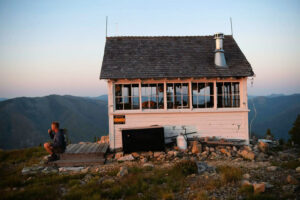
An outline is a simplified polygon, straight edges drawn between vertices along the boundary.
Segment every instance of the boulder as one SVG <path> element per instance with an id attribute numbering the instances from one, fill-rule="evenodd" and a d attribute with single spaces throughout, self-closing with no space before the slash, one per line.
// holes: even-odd
<path id="1" fill-rule="evenodd" d="M 199 141 L 193 141 L 192 146 L 192 153 L 195 154 L 203 152 L 202 151 L 202 145 L 197 142 Z"/>
<path id="2" fill-rule="evenodd" d="M 101 144 L 104 143 L 110 144 L 109 143 L 109 136 L 108 135 L 106 136 L 102 136 L 100 140 L 101 141 L 96 142 Z"/>
<path id="3" fill-rule="evenodd" d="M 173 156 L 175 151 L 168 151 L 167 155 L 171 157 Z"/>
<path id="4" fill-rule="evenodd" d="M 286 179 L 287 183 L 294 185 L 297 185 L 299 182 L 297 179 L 290 175 L 288 175 Z"/>
<path id="5" fill-rule="evenodd" d="M 143 167 L 147 167 L 152 168 L 154 167 L 154 165 L 150 163 L 147 163 L 143 164 Z"/>
<path id="6" fill-rule="evenodd" d="M 134 152 L 131 154 L 134 158 L 138 158 L 140 155 L 136 152 Z"/>
<path id="7" fill-rule="evenodd" d="M 120 170 L 117 175 L 117 176 L 122 177 L 128 174 L 128 168 L 126 166 L 122 166 L 121 168 L 120 166 Z"/>
<path id="8" fill-rule="evenodd" d="M 267 167 L 267 171 L 276 171 L 277 169 L 277 167 L 275 166 L 269 166 L 271 167 Z"/>
<path id="9" fill-rule="evenodd" d="M 254 193 L 257 194 L 265 192 L 266 186 L 264 182 L 260 183 L 254 183 L 253 185 Z"/>
<path id="10" fill-rule="evenodd" d="M 231 156 L 230 152 L 226 149 L 223 148 L 221 149 L 220 150 L 221 153 L 227 155 L 225 156 L 231 157 Z"/>
<path id="11" fill-rule="evenodd" d="M 243 178 L 246 179 L 250 179 L 251 176 L 249 176 L 251 175 L 247 173 L 243 175 Z"/>
<path id="12" fill-rule="evenodd" d="M 119 158 L 119 159 L 116 160 L 120 161 L 130 161 L 134 160 L 134 157 L 130 154 L 125 156 Z"/>
<path id="13" fill-rule="evenodd" d="M 232 150 L 236 152 L 237 150 L 236 146 L 233 146 Z"/>
<path id="14" fill-rule="evenodd" d="M 57 170 L 61 173 L 68 172 L 78 173 L 81 172 L 82 169 L 84 169 L 84 167 L 61 167 Z"/>
<path id="15" fill-rule="evenodd" d="M 251 151 L 245 150 L 243 150 L 239 152 L 239 155 L 243 157 L 245 159 L 250 160 L 254 160 L 255 156 L 255 154 Z"/>
<path id="16" fill-rule="evenodd" d="M 153 156 L 156 158 L 160 157 L 164 155 L 164 152 L 154 152 Z"/>
<path id="17" fill-rule="evenodd" d="M 145 157 L 140 160 L 142 162 L 140 163 L 145 163 L 149 160 Z"/>
<path id="18" fill-rule="evenodd" d="M 268 144 L 262 141 L 259 141 L 258 145 L 258 149 L 262 152 L 264 153 L 268 152 L 269 146 Z"/>
<path id="19" fill-rule="evenodd" d="M 123 157 L 124 153 L 123 155 L 123 152 L 119 152 L 115 154 L 115 159 L 119 159 L 119 158 Z"/>

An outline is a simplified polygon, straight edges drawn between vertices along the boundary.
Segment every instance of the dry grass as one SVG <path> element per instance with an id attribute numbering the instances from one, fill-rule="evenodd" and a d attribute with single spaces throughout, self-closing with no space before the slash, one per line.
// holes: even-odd
<path id="1" fill-rule="evenodd" d="M 225 184 L 230 183 L 235 183 L 241 180 L 242 178 L 243 173 L 241 169 L 236 167 L 228 166 L 219 166 L 217 169 L 218 172 L 220 173 L 222 182 Z"/>

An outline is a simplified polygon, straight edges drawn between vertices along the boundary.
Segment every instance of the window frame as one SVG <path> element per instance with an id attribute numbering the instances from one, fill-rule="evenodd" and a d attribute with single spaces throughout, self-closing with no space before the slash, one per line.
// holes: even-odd
<path id="1" fill-rule="evenodd" d="M 114 85 L 114 109 L 118 111 L 131 110 L 139 110 L 140 108 L 140 88 L 139 83 L 117 83 L 115 84 Z M 124 86 L 130 86 L 128 91 L 128 95 L 126 97 L 123 92 Z M 128 101 L 130 105 L 130 109 L 124 107 L 126 103 L 124 101 L 125 98 L 128 98 Z M 121 96 L 117 94 L 116 88 L 117 86 L 121 86 L 120 91 L 121 89 Z M 135 93 L 133 88 L 133 84 L 137 90 L 137 96 Z M 120 104 L 122 104 L 122 109 L 118 109 L 118 106 L 116 106 Z M 118 104 L 117 103 L 117 99 L 121 99 L 122 102 Z M 135 103 L 134 105 L 135 100 L 133 99 L 137 99 L 137 107 L 135 107 Z"/>
<path id="2" fill-rule="evenodd" d="M 140 105 L 142 110 L 160 110 L 164 109 L 165 105 L 164 92 L 164 83 L 160 82 L 156 82 L 158 83 L 142 83 L 140 84 L 141 90 L 140 99 L 141 97 L 141 105 Z M 143 99 L 145 96 L 148 100 L 148 105 L 147 107 L 143 107 L 143 103 L 144 103 Z M 145 88 L 150 88 L 145 90 L 149 90 L 148 93 L 150 94 L 147 94 L 143 95 L 143 86 L 144 88 L 146 84 L 148 86 Z M 152 107 L 150 102 L 151 102 L 153 97 L 155 97 L 156 106 L 154 107 Z M 153 95 L 152 90 L 153 85 L 155 85 L 156 90 L 155 93 L 157 94 Z M 160 99 L 162 99 L 162 105 L 161 103 Z M 162 89 L 162 92 L 160 92 L 160 89 Z"/>
<path id="3" fill-rule="evenodd" d="M 190 88 L 190 82 L 167 82 L 166 85 L 166 95 L 167 109 L 171 110 L 172 109 L 176 110 L 181 109 L 190 109 Z M 179 106 L 176 107 L 176 104 L 177 96 L 180 96 L 180 102 Z M 168 94 L 168 91 L 169 85 L 172 85 L 172 95 Z M 174 86 L 179 84 L 180 86 L 180 91 L 179 93 L 180 95 L 177 94 L 176 87 L 177 86 Z M 188 92 L 184 94 L 183 90 L 183 85 L 187 87 L 186 91 Z M 185 96 L 187 98 L 186 105 L 186 106 L 183 105 Z M 169 106 L 169 102 L 173 103 L 172 104 L 172 107 Z M 170 97 L 172 101 L 168 101 Z"/>
<path id="4" fill-rule="evenodd" d="M 236 81 L 217 81 L 216 84 L 217 103 L 217 108 L 241 108 L 241 92 L 240 94 L 241 87 L 240 89 L 241 86 L 240 82 Z M 219 94 L 219 84 L 222 84 L 221 91 L 222 89 L 222 94 Z M 223 87 L 226 85 L 228 86 L 230 83 L 230 86 L 228 87 Z M 238 87 L 233 87 L 234 85 L 238 85 Z M 220 102 L 220 98 L 221 100 L 223 102 Z"/>
<path id="5" fill-rule="evenodd" d="M 215 104 L 215 98 L 214 100 L 215 94 L 215 86 L 214 81 L 199 81 L 195 82 L 191 82 L 191 89 L 192 93 L 191 95 L 192 105 L 191 105 L 193 109 L 209 109 L 214 108 Z M 204 107 L 200 107 L 199 101 L 199 97 L 204 97 Z M 204 94 L 201 94 L 199 91 L 199 86 L 200 84 L 204 84 L 203 91 L 204 89 Z M 198 94 L 196 94 L 194 95 L 194 86 L 196 83 L 196 90 Z M 206 94 L 206 87 L 208 87 L 209 85 L 209 94 Z M 194 96 L 196 97 L 196 104 L 194 104 Z M 210 97 L 210 101 L 207 101 L 207 97 Z M 208 102 L 211 102 L 211 105 L 209 105 L 210 103 Z M 196 107 L 193 106 L 196 105 Z"/>

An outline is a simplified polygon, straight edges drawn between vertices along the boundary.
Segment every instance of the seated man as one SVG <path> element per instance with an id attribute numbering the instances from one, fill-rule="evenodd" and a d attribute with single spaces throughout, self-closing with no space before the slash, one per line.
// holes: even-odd
<path id="1" fill-rule="evenodd" d="M 49 161 L 54 161 L 59 159 L 56 153 L 62 153 L 65 151 L 66 145 L 65 139 L 63 131 L 59 129 L 59 123 L 57 122 L 52 122 L 51 127 L 51 129 L 48 129 L 48 133 L 49 133 L 51 139 L 53 139 L 53 143 L 50 143 L 48 142 L 44 144 L 44 147 L 49 154 L 51 155 L 48 160 Z"/>

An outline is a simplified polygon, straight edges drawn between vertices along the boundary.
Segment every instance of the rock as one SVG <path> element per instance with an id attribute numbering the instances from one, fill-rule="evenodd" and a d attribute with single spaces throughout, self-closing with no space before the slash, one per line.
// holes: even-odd
<path id="1" fill-rule="evenodd" d="M 276 171 L 277 169 L 277 167 L 275 166 L 269 166 L 271 167 L 267 167 L 267 171 Z"/>
<path id="2" fill-rule="evenodd" d="M 210 152 L 214 152 L 215 150 L 215 148 L 211 147 L 209 149 Z"/>
<path id="3" fill-rule="evenodd" d="M 147 167 L 152 168 L 154 167 L 154 165 L 150 163 L 147 163 L 143 164 L 143 167 Z"/>
<path id="4" fill-rule="evenodd" d="M 33 166 L 31 167 L 24 167 L 21 172 L 23 175 L 31 174 L 35 174 L 42 171 L 44 168 L 43 166 Z"/>
<path id="5" fill-rule="evenodd" d="M 167 155 L 168 153 L 168 156 L 173 156 L 174 155 L 174 151 L 168 151 Z"/>
<path id="6" fill-rule="evenodd" d="M 207 163 L 203 162 L 197 162 L 196 161 L 198 174 L 201 174 L 205 172 L 214 173 L 216 172 L 215 167 L 207 165 Z"/>
<path id="7" fill-rule="evenodd" d="M 287 183 L 294 185 L 297 185 L 299 182 L 297 179 L 290 175 L 288 175 L 286 179 Z"/>
<path id="8" fill-rule="evenodd" d="M 267 143 L 260 141 L 259 141 L 258 145 L 258 149 L 262 152 L 264 153 L 268 152 L 269 146 Z"/>
<path id="9" fill-rule="evenodd" d="M 85 167 L 87 168 L 84 168 L 80 171 L 83 173 L 88 173 L 90 169 L 90 167 Z"/>
<path id="10" fill-rule="evenodd" d="M 45 167 L 41 172 L 45 174 L 56 173 L 58 173 L 58 169 L 54 167 Z"/>
<path id="11" fill-rule="evenodd" d="M 104 143 L 110 144 L 109 143 L 109 136 L 108 135 L 106 136 L 101 136 L 101 137 L 100 141 L 96 142 L 101 144 Z"/>
<path id="12" fill-rule="evenodd" d="M 134 157 L 130 154 L 125 156 L 124 156 L 117 159 L 119 161 L 130 161 L 134 160 Z"/>
<path id="13" fill-rule="evenodd" d="M 223 148 L 221 149 L 220 150 L 221 153 L 227 155 L 225 156 L 231 157 L 231 156 L 230 152 L 226 151 L 228 150 Z"/>
<path id="14" fill-rule="evenodd" d="M 140 156 L 137 152 L 133 152 L 131 155 L 136 159 L 137 158 Z"/>
<path id="15" fill-rule="evenodd" d="M 263 161 L 267 160 L 267 155 L 264 153 L 260 152 L 256 157 L 256 160 L 259 161 Z"/>
<path id="16" fill-rule="evenodd" d="M 296 172 L 300 173 L 300 166 L 295 169 L 296 171 Z"/>
<path id="17" fill-rule="evenodd" d="M 247 173 L 243 175 L 244 180 L 245 179 L 249 179 L 251 177 L 250 174 Z"/>
<path id="18" fill-rule="evenodd" d="M 121 168 L 120 166 L 120 170 L 117 175 L 117 176 L 122 177 L 128 174 L 128 168 L 126 166 L 122 166 Z"/>
<path id="19" fill-rule="evenodd" d="M 65 172 L 73 172 L 78 173 L 76 172 L 81 172 L 81 170 L 85 167 L 61 167 L 59 168 L 58 169 L 58 170 L 60 173 Z"/>
<path id="20" fill-rule="evenodd" d="M 141 160 L 140 159 L 141 163 L 145 163 L 149 160 L 146 158 L 147 157 L 143 158 Z"/>
<path id="21" fill-rule="evenodd" d="M 192 146 L 192 153 L 195 154 L 203 152 L 202 151 L 202 145 L 197 142 L 199 141 L 193 141 Z"/>
<path id="22" fill-rule="evenodd" d="M 153 156 L 156 158 L 157 158 L 163 155 L 165 153 L 163 152 L 154 152 Z"/>
<path id="23" fill-rule="evenodd" d="M 90 174 L 86 174 L 83 179 L 84 182 L 87 183 L 94 177 Z"/>
<path id="24" fill-rule="evenodd" d="M 269 189 L 274 187 L 275 186 L 267 182 L 264 182 L 265 184 L 266 189 Z"/>
<path id="25" fill-rule="evenodd" d="M 242 180 L 241 184 L 242 186 L 243 187 L 248 186 L 252 186 L 252 184 L 247 180 Z"/>
<path id="26" fill-rule="evenodd" d="M 239 155 L 243 157 L 245 159 L 250 160 L 254 160 L 255 156 L 255 154 L 251 151 L 245 150 L 241 150 L 243 151 L 239 152 Z"/>
<path id="27" fill-rule="evenodd" d="M 246 145 L 244 146 L 244 150 L 246 150 L 250 152 L 252 152 L 252 150 L 250 146 Z"/>
<path id="28" fill-rule="evenodd" d="M 257 194 L 265 192 L 266 186 L 264 182 L 260 183 L 254 183 L 253 185 L 254 193 Z"/>
<path id="29" fill-rule="evenodd" d="M 119 158 L 123 157 L 123 152 L 119 152 L 115 154 L 115 159 L 119 159 Z"/>

